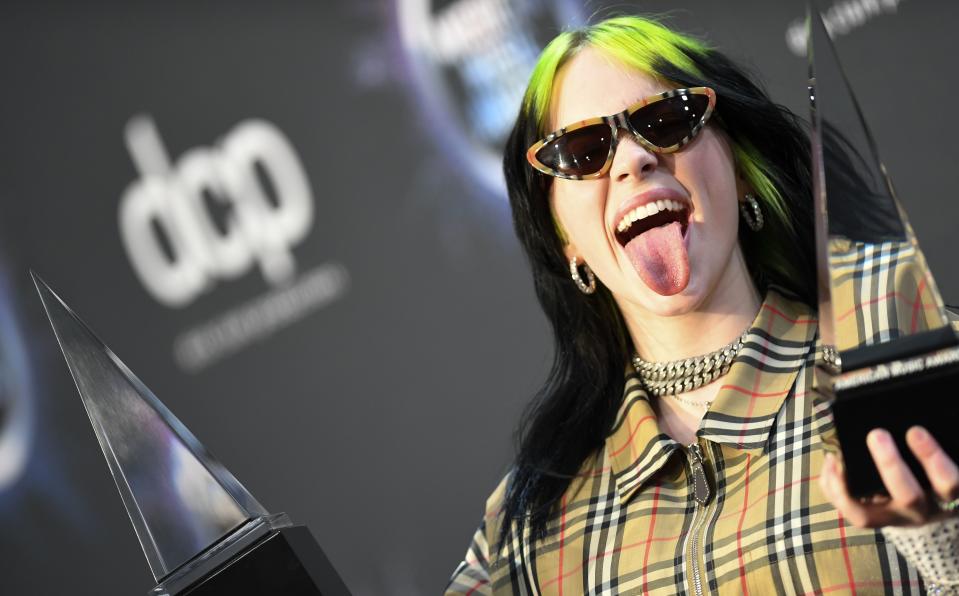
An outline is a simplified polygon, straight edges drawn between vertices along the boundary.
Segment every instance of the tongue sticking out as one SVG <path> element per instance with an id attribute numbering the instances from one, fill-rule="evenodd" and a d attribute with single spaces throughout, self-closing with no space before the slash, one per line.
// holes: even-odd
<path id="1" fill-rule="evenodd" d="M 673 222 L 653 228 L 639 235 L 628 243 L 625 249 L 634 267 L 647 286 L 658 294 L 668 296 L 681 292 L 688 284 L 690 273 L 688 256 L 683 240 L 681 224 L 677 222 Z"/>

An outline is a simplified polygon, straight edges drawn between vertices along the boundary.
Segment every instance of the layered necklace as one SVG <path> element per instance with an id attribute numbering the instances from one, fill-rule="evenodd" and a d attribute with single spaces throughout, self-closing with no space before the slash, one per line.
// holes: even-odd
<path id="1" fill-rule="evenodd" d="M 655 397 L 668 396 L 677 401 L 689 406 L 708 408 L 713 401 L 697 402 L 680 397 L 676 394 L 688 392 L 708 384 L 727 373 L 734 360 L 745 344 L 749 328 L 728 344 L 708 354 L 690 358 L 664 362 L 647 362 L 634 353 L 632 364 L 648 392 Z"/>

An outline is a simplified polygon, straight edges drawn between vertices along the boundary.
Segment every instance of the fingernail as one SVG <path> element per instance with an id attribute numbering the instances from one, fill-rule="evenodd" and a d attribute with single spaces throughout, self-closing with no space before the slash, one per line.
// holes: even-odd
<path id="1" fill-rule="evenodd" d="M 837 472 L 835 472 L 836 468 L 835 457 L 832 453 L 826 453 L 824 458 L 822 470 L 821 475 L 824 480 L 827 480 Z"/>
<path id="2" fill-rule="evenodd" d="M 830 475 L 830 457 L 828 453 L 824 459 L 820 475 L 819 480 L 820 487 L 823 492 L 828 495 L 830 491 L 828 484 L 828 479 Z"/>
<path id="3" fill-rule="evenodd" d="M 888 450 L 891 445 L 891 440 L 888 432 L 882 429 L 873 429 L 866 438 L 873 448 L 881 450 Z"/>
<path id="4" fill-rule="evenodd" d="M 918 425 L 913 427 L 912 431 L 915 439 L 924 442 L 929 440 L 930 436 L 927 430 L 923 427 Z"/>

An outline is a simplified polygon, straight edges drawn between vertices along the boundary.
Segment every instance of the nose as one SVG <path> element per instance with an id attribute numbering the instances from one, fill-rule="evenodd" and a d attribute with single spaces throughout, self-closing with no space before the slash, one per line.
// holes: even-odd
<path id="1" fill-rule="evenodd" d="M 649 175 L 656 169 L 658 162 L 658 155 L 644 147 L 634 138 L 633 134 L 620 128 L 615 152 L 611 166 L 610 175 L 613 180 L 623 181 L 631 177 L 641 179 Z"/>

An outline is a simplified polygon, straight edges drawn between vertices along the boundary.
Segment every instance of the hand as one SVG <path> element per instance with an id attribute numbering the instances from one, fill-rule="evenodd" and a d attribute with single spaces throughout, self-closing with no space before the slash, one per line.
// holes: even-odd
<path id="1" fill-rule="evenodd" d="M 835 456 L 827 454 L 821 472 L 820 485 L 824 494 L 839 512 L 856 527 L 875 528 L 886 526 L 910 526 L 921 525 L 946 516 L 926 495 L 900 454 L 892 437 L 886 430 L 876 428 L 867 435 L 867 445 L 890 496 L 878 496 L 867 502 L 862 502 L 849 495 L 846 483 Z M 938 499 L 948 503 L 959 496 L 959 468 L 930 434 L 922 427 L 914 426 L 906 433 L 906 442 L 922 466 Z"/>

